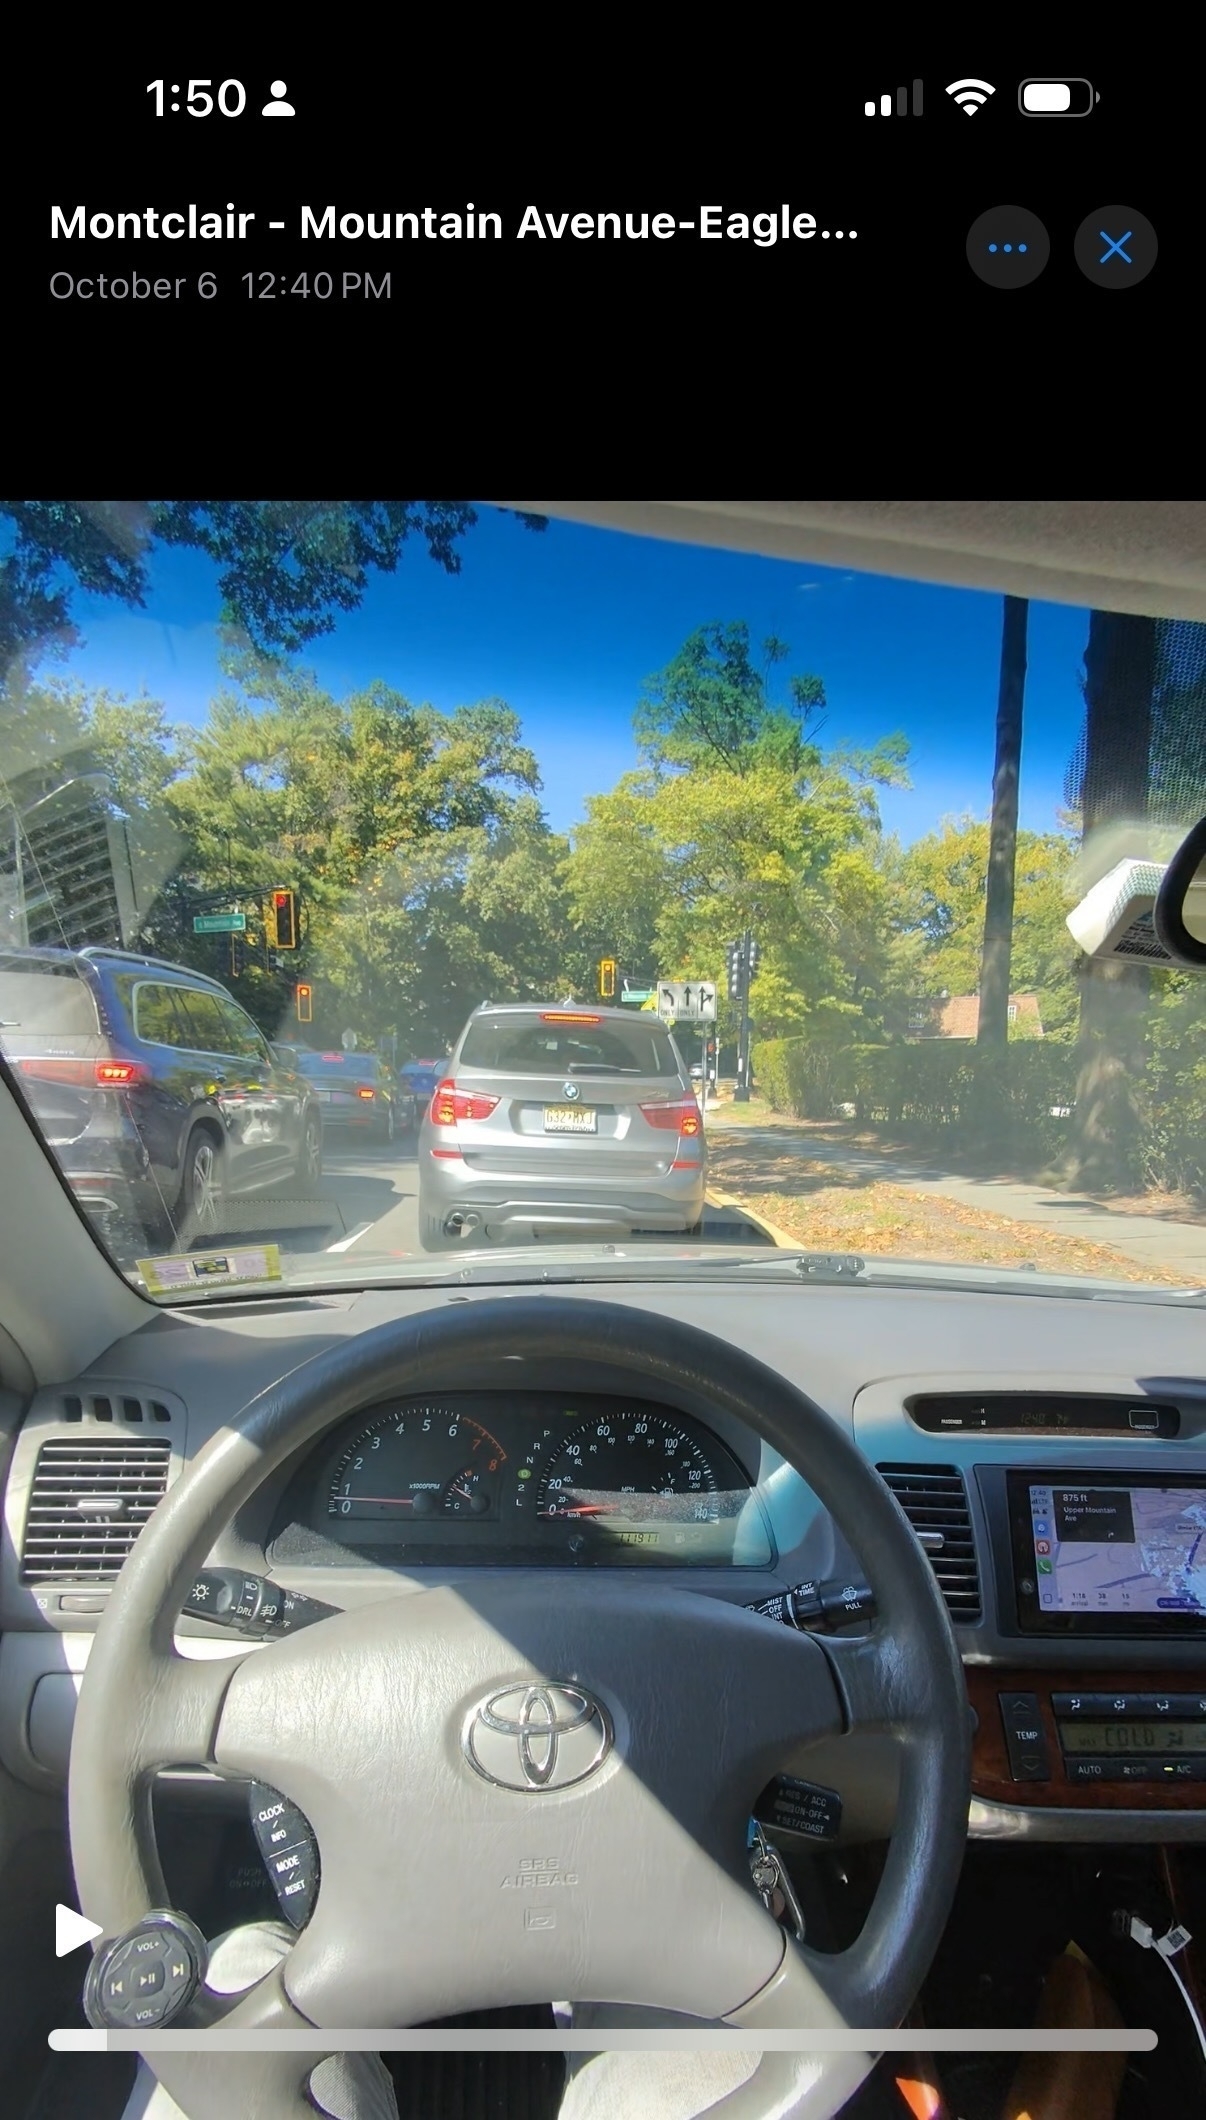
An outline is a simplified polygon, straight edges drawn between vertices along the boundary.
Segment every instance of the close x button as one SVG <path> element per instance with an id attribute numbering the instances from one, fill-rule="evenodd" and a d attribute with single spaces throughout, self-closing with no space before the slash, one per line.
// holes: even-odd
<path id="1" fill-rule="evenodd" d="M 999 1694 L 999 1700 L 1012 1780 L 1021 1782 L 1050 1780 L 1050 1764 L 1037 1695 L 1032 1693 L 1008 1692 Z"/>

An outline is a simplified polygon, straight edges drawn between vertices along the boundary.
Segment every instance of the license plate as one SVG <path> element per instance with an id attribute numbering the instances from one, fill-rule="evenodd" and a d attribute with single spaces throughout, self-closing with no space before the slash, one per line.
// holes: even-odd
<path id="1" fill-rule="evenodd" d="M 572 1106 L 544 1107 L 544 1132 L 549 1133 L 597 1133 L 597 1114 L 595 1109 Z"/>

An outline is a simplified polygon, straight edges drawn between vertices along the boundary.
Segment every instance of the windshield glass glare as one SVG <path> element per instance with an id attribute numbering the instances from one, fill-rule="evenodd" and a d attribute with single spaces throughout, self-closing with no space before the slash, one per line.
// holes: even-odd
<path id="1" fill-rule="evenodd" d="M 7 1077 L 104 1251 L 135 1284 L 168 1301 L 276 1282 L 299 1289 L 505 1266 L 508 1275 L 753 1261 L 799 1251 L 998 1277 L 1017 1292 L 1065 1279 L 1168 1299 L 1206 1283 L 1206 979 L 1168 966 L 1151 929 L 1152 881 L 1206 806 L 1206 628 L 643 539 L 479 504 L 404 501 L 240 502 L 5 502 L 0 509 L 0 1049 Z"/>

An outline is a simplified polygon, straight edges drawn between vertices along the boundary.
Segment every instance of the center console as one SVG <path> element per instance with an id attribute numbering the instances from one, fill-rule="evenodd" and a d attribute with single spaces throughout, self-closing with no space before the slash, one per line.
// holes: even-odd
<path id="1" fill-rule="evenodd" d="M 972 1778 L 977 1796 L 1014 1805 L 1110 1808 L 1206 1808 L 1206 1477 L 1183 1473 L 1077 1468 L 1074 1474 L 1024 1465 L 978 1469 L 996 1574 L 999 1631 L 1017 1642 L 1016 1665 L 968 1668 L 969 1695 L 977 1720 Z M 1138 1654 L 1124 1669 L 1117 1651 L 1124 1643 Z"/>

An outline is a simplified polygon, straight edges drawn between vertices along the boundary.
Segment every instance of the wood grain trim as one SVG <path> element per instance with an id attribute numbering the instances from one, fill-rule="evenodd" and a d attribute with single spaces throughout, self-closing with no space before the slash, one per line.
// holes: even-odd
<path id="1" fill-rule="evenodd" d="M 1010 1667 L 965 1667 L 970 1703 L 979 1720 L 973 1742 L 972 1786 L 974 1795 L 981 1800 L 1031 1808 L 1168 1811 L 1206 1810 L 1206 1781 L 1162 1784 L 1134 1782 L 1073 1783 L 1065 1777 L 1051 1693 L 1072 1691 L 1077 1681 L 1066 1673 Z M 1052 1775 L 1050 1782 L 1019 1782 L 1012 1779 L 998 1694 L 1016 1690 L 1037 1695 Z M 1079 1681 L 1093 1690 L 1115 1688 L 1120 1692 L 1186 1692 L 1194 1689 L 1195 1676 L 1183 1668 L 1178 1671 L 1131 1670 L 1092 1674 Z"/>

